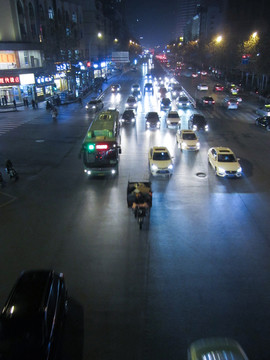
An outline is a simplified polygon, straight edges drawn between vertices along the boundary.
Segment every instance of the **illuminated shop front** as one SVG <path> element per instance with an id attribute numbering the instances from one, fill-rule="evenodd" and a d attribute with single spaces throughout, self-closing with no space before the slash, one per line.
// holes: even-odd
<path id="1" fill-rule="evenodd" d="M 36 93 L 38 101 L 40 101 L 44 100 L 48 97 L 52 96 L 53 95 L 55 90 L 56 90 L 56 85 L 54 81 L 54 77 L 52 76 L 48 76 L 43 75 L 39 76 L 36 76 L 35 80 L 36 84 Z"/>
<path id="2" fill-rule="evenodd" d="M 35 81 L 35 77 L 33 73 L 28 73 L 30 74 L 21 74 L 19 75 L 20 81 L 20 98 L 15 100 L 23 101 L 23 98 L 27 97 L 29 101 L 33 99 L 36 100 L 36 92 Z"/>
<path id="3" fill-rule="evenodd" d="M 13 100 L 19 101 L 21 100 L 20 87 L 20 77 L 18 76 L 0 76 L 0 99 L 2 106 L 6 103 L 2 100 L 6 98 L 8 104 L 9 103 L 13 102 Z"/>

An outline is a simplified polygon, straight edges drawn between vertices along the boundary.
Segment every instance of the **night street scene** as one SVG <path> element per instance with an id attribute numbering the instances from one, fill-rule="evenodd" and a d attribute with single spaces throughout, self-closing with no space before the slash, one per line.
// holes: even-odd
<path id="1" fill-rule="evenodd" d="M 0 263 L 0 360 L 270 360 L 270 162 L 266 159 L 270 146 L 270 6 L 266 0 L 168 0 L 0 0 Z"/>

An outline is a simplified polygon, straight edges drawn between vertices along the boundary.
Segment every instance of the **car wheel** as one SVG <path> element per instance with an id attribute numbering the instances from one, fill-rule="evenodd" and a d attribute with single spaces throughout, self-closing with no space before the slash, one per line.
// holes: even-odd
<path id="1" fill-rule="evenodd" d="M 267 131 L 270 131 L 270 125 L 267 125 L 266 128 Z"/>
<path id="2" fill-rule="evenodd" d="M 215 168 L 215 175 L 218 176 L 217 168 Z"/>

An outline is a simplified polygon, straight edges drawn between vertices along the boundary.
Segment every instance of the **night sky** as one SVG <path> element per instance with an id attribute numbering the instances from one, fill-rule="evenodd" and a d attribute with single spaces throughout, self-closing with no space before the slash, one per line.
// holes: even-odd
<path id="1" fill-rule="evenodd" d="M 150 47 L 154 47 L 158 45 L 163 46 L 171 40 L 174 40 L 176 36 L 176 0 L 127 0 L 126 10 L 129 27 L 131 32 L 140 42 L 143 46 Z M 142 35 L 143 39 L 139 39 Z"/>

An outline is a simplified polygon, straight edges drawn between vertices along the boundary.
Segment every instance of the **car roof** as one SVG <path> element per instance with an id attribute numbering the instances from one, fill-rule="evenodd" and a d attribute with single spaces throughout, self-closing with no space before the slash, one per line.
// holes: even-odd
<path id="1" fill-rule="evenodd" d="M 192 130 L 181 130 L 181 133 L 185 133 L 194 134 L 196 135 L 196 133 Z"/>
<path id="2" fill-rule="evenodd" d="M 154 146 L 153 148 L 153 152 L 168 152 L 169 153 L 168 149 L 165 147 Z"/>
<path id="3" fill-rule="evenodd" d="M 18 279 L 11 292 L 3 310 L 2 314 L 9 317 L 17 317 L 28 316 L 32 314 L 35 314 L 40 311 L 45 304 L 49 291 L 50 287 L 54 274 L 54 272 L 50 270 L 38 270 L 36 271 L 31 271 L 23 272 Z"/>
<path id="4" fill-rule="evenodd" d="M 230 148 L 226 147 L 214 147 L 214 148 L 217 152 L 219 154 L 234 154 L 232 150 Z"/>
<path id="5" fill-rule="evenodd" d="M 203 115 L 199 114 L 195 113 L 197 114 L 194 114 L 192 115 L 193 119 L 204 119 L 205 121 L 205 117 Z"/>
<path id="6" fill-rule="evenodd" d="M 178 112 L 174 110 L 168 112 L 168 116 L 172 114 L 177 114 L 179 116 Z"/>
<path id="7" fill-rule="evenodd" d="M 153 86 L 152 83 L 146 83 L 145 86 Z"/>

